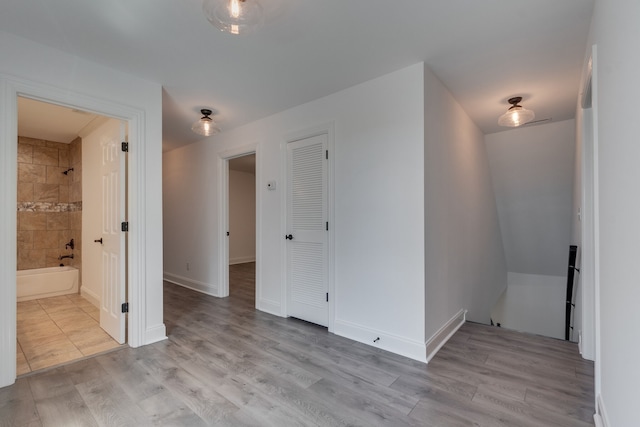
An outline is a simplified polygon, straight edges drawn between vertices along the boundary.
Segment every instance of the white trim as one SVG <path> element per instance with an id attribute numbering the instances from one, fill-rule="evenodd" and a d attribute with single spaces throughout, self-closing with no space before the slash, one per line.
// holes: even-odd
<path id="1" fill-rule="evenodd" d="M 17 333 L 16 314 L 16 275 L 17 257 L 16 253 L 17 233 L 16 203 L 17 199 L 17 102 L 15 98 L 15 88 L 5 79 L 0 75 L 0 127 L 0 198 L 3 202 L 0 208 L 0 261 L 0 388 L 14 383 L 16 376 L 16 337 Z"/>
<path id="2" fill-rule="evenodd" d="M 594 179 L 595 171 L 594 131 L 593 66 L 593 52 L 584 67 L 583 76 L 584 82 L 582 86 L 581 99 L 578 114 L 582 115 L 581 130 L 582 139 L 581 162 L 582 173 L 581 204 L 581 217 L 580 222 L 582 241 L 580 265 L 579 284 L 581 288 L 581 319 L 582 329 L 579 333 L 579 350 L 583 358 L 594 361 L 595 357 L 595 291 L 594 266 L 595 262 L 594 245 L 594 205 L 595 183 Z"/>
<path id="3" fill-rule="evenodd" d="M 261 189 L 260 168 L 261 155 L 258 142 L 238 146 L 218 153 L 218 180 L 219 184 L 218 193 L 218 263 L 219 297 L 229 297 L 229 240 L 226 234 L 229 229 L 229 220 L 228 216 L 229 206 L 229 169 L 228 160 L 235 158 L 255 154 L 256 158 L 256 253 L 255 259 L 256 265 L 255 283 L 256 291 L 255 307 L 259 308 L 257 302 L 262 294 L 261 266 L 259 253 L 262 241 L 261 236 L 262 232 L 261 211 L 262 193 Z"/>
<path id="4" fill-rule="evenodd" d="M 265 299 L 260 299 L 256 298 L 257 309 L 264 312 L 278 316 L 281 316 L 281 307 L 279 302 L 271 300 Z"/>
<path id="5" fill-rule="evenodd" d="M 280 315 L 284 317 L 288 317 L 288 286 L 287 282 L 288 278 L 287 271 L 287 247 L 285 239 L 283 238 L 286 232 L 287 224 L 287 196 L 288 192 L 287 173 L 287 163 L 288 159 L 287 152 L 287 147 L 288 141 L 284 137 L 280 145 L 280 205 L 281 209 L 280 220 L 280 243 L 281 263 L 280 267 L 281 271 L 280 275 L 281 279 L 280 290 Z"/>
<path id="6" fill-rule="evenodd" d="M 228 165 L 228 160 L 220 155 L 218 162 L 218 168 L 219 172 L 218 177 L 219 186 L 218 191 L 218 264 L 218 282 L 220 287 L 218 297 L 225 297 L 229 296 L 229 271 L 228 267 L 229 261 L 229 240 L 226 234 L 229 230 L 228 213 L 229 200 L 228 189 L 229 172 Z"/>
<path id="7" fill-rule="evenodd" d="M 253 256 L 249 256 L 230 258 L 229 261 L 229 265 L 235 265 L 239 264 L 255 262 L 256 258 L 254 254 Z"/>
<path id="8" fill-rule="evenodd" d="M 327 237 L 327 290 L 329 294 L 328 313 L 328 332 L 335 332 L 335 298 L 336 294 L 335 283 L 335 211 L 334 207 L 335 187 L 335 163 L 334 159 L 335 147 L 335 123 L 332 121 L 308 128 L 286 133 L 281 144 L 281 211 L 285 214 L 281 215 L 281 232 L 283 236 L 287 226 L 287 151 L 287 144 L 299 140 L 321 135 L 327 135 L 327 149 L 329 153 L 327 173 L 327 219 L 329 226 Z M 282 256 L 281 275 L 284 279 L 281 285 L 281 312 L 283 316 L 288 317 L 287 306 L 288 285 L 287 270 L 287 247 L 283 238 L 280 243 Z"/>
<path id="9" fill-rule="evenodd" d="M 100 296 L 89 290 L 84 287 L 81 286 L 80 291 L 81 296 L 88 300 L 91 303 L 97 308 L 99 309 L 100 307 Z"/>
<path id="10" fill-rule="evenodd" d="M 166 329 L 164 324 L 162 324 L 157 326 L 149 328 L 145 331 L 145 345 L 165 340 L 167 339 L 166 333 Z"/>
<path id="11" fill-rule="evenodd" d="M 158 332 L 165 329 L 164 324 L 154 326 L 153 337 L 147 337 L 146 312 L 146 267 L 147 263 L 146 238 L 146 199 L 145 195 L 146 181 L 145 153 L 146 149 L 145 114 L 144 110 L 68 90 L 0 74 L 0 91 L 2 106 L 0 117 L 0 148 L 2 155 L 0 162 L 2 181 L 0 196 L 4 200 L 17 200 L 17 97 L 21 96 L 45 102 L 78 109 L 127 121 L 129 128 L 128 196 L 128 217 L 130 224 L 127 255 L 128 271 L 128 295 L 130 310 L 128 317 L 128 344 L 132 347 L 148 344 L 148 338 L 157 340 L 162 333 Z M 0 237 L 3 256 L 0 257 L 0 282 L 6 285 L 0 287 L 0 387 L 14 383 L 16 375 L 16 288 L 5 284 L 16 284 L 16 219 L 14 203 L 5 203 L 0 213 Z"/>
<path id="12" fill-rule="evenodd" d="M 599 183 L 599 149 L 598 126 L 598 76 L 597 45 L 592 45 L 592 109 L 593 131 L 593 225 L 593 254 L 594 304 L 595 318 L 594 322 L 595 326 L 594 336 L 595 344 L 594 377 L 594 391 L 596 396 L 600 395 L 601 391 L 601 347 L 600 324 L 600 246 Z"/>
<path id="13" fill-rule="evenodd" d="M 608 418 L 603 399 L 601 395 L 596 395 L 596 412 L 594 415 L 594 420 L 596 427 L 610 427 L 611 425 L 608 420 Z"/>
<path id="14" fill-rule="evenodd" d="M 425 348 L 428 363 L 442 347 L 466 321 L 466 310 L 462 309 L 448 321 L 430 338 L 425 342 Z"/>
<path id="15" fill-rule="evenodd" d="M 220 291 L 218 286 L 214 284 L 205 283 L 181 276 L 166 272 L 163 272 L 163 280 L 173 284 L 199 292 L 205 294 L 216 297 L 220 297 Z"/>
<path id="16" fill-rule="evenodd" d="M 382 331 L 377 330 L 361 325 L 347 321 L 335 319 L 334 325 L 335 329 L 334 334 L 375 347 L 422 362 L 427 362 L 426 357 L 426 351 L 425 342 L 417 341 Z"/>

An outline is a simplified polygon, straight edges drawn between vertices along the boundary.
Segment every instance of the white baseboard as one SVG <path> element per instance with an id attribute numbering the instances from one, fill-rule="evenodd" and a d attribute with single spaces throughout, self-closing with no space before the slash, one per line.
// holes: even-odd
<path id="1" fill-rule="evenodd" d="M 448 321 L 430 338 L 429 338 L 425 344 L 427 362 L 433 358 L 437 352 L 466 321 L 466 310 L 461 310 Z"/>
<path id="2" fill-rule="evenodd" d="M 93 304 L 95 307 L 100 308 L 100 297 L 93 292 L 87 289 L 83 286 L 80 289 L 81 296 L 83 297 Z"/>
<path id="3" fill-rule="evenodd" d="M 598 395 L 596 399 L 596 412 L 594 416 L 595 427 L 609 427 L 611 426 L 609 422 L 603 400 L 601 395 Z"/>
<path id="4" fill-rule="evenodd" d="M 372 329 L 367 327 L 350 322 L 336 319 L 334 323 L 333 332 L 337 335 L 341 336 L 397 354 L 422 362 L 426 362 L 425 354 L 425 347 L 424 343 L 399 336 Z"/>
<path id="5" fill-rule="evenodd" d="M 209 284 L 180 276 L 165 272 L 163 274 L 163 280 L 192 290 L 216 297 L 220 297 L 219 289 L 217 285 Z"/>
<path id="6" fill-rule="evenodd" d="M 256 259 L 255 255 L 251 256 L 240 257 L 230 258 L 229 261 L 229 265 L 241 264 L 244 263 L 254 262 L 257 260 Z"/>
<path id="7" fill-rule="evenodd" d="M 260 299 L 257 304 L 257 309 L 264 312 L 278 316 L 282 317 L 281 306 L 280 302 L 264 299 Z"/>
<path id="8" fill-rule="evenodd" d="M 162 324 L 149 328 L 145 332 L 145 345 L 150 344 L 161 341 L 167 339 L 166 332 L 166 328 L 164 324 Z"/>

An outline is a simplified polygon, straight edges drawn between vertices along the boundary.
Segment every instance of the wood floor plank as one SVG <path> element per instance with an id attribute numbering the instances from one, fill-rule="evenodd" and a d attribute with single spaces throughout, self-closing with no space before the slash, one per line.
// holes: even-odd
<path id="1" fill-rule="evenodd" d="M 164 389 L 162 391 L 139 401 L 138 405 L 145 413 L 147 421 L 155 425 L 179 425 L 199 427 L 209 425 L 196 414 L 185 404 L 168 390 Z"/>
<path id="2" fill-rule="evenodd" d="M 309 390 L 314 393 L 317 399 L 324 401 L 326 405 L 330 407 L 340 405 L 355 418 L 362 421 L 368 425 L 413 426 L 419 425 L 419 423 L 408 417 L 403 413 L 379 400 L 367 395 L 366 390 L 355 391 L 342 387 L 342 384 L 323 379 L 312 385 Z"/>
<path id="3" fill-rule="evenodd" d="M 88 381 L 76 385 L 77 390 L 98 423 L 103 426 L 136 427 L 143 425 L 147 422 L 147 418 L 143 411 L 129 399 L 123 389 L 113 381 L 103 378 Z"/>
<path id="4" fill-rule="evenodd" d="M 95 359 L 114 381 L 117 382 L 131 400 L 135 402 L 148 398 L 165 390 L 162 384 L 145 369 L 137 363 L 138 359 L 135 349 L 126 348 L 119 351 L 112 352 L 95 358 Z"/>
<path id="5" fill-rule="evenodd" d="M 174 394 L 177 398 L 181 400 L 195 413 L 206 422 L 212 424 L 216 423 L 230 413 L 236 412 L 238 408 L 205 384 L 184 370 L 175 366 L 175 362 L 165 355 L 157 351 L 154 355 L 149 354 L 143 359 L 139 361 L 162 385 Z"/>
<path id="6" fill-rule="evenodd" d="M 409 415 L 411 418 L 419 420 L 426 426 L 439 427 L 443 426 L 452 427 L 472 426 L 485 427 L 541 427 L 532 422 L 522 420 L 518 421 L 512 416 L 494 408 L 489 411 L 480 405 L 456 395 L 433 388 L 428 394 L 424 396 Z"/>
<path id="7" fill-rule="evenodd" d="M 41 421 L 43 425 L 62 426 L 84 426 L 88 427 L 99 426 L 77 389 L 73 389 L 65 393 L 42 399 L 36 401 L 36 405 Z"/>
<path id="8" fill-rule="evenodd" d="M 480 386 L 472 401 L 475 403 L 480 403 L 488 407 L 505 412 L 515 417 L 521 423 L 532 423 L 539 426 L 541 425 L 551 427 L 580 427 L 591 426 L 592 422 L 587 422 L 557 413 L 557 412 L 545 410 L 538 410 L 528 402 L 510 398 L 502 394 L 496 393 L 493 390 Z"/>
<path id="9" fill-rule="evenodd" d="M 15 384 L 10 387 L 0 388 L 0 426 L 20 426 L 39 421 L 39 417 L 28 381 L 25 377 L 17 380 Z"/>
<path id="10" fill-rule="evenodd" d="M 594 399 L 593 395 L 585 396 L 578 396 L 565 393 L 559 393 L 554 390 L 550 390 L 539 387 L 528 387 L 524 401 L 538 408 L 554 412 L 558 414 L 586 422 L 591 424 L 593 417 L 593 406 L 591 403 Z"/>
<path id="11" fill-rule="evenodd" d="M 526 384 L 516 381 L 496 369 L 492 369 L 485 365 L 481 366 L 477 365 L 465 365 L 466 359 L 459 358 L 441 355 L 436 361 L 435 357 L 432 361 L 431 367 L 437 370 L 440 374 L 474 386 L 483 386 L 503 395 L 511 397 L 515 399 L 524 400 L 526 392 Z"/>

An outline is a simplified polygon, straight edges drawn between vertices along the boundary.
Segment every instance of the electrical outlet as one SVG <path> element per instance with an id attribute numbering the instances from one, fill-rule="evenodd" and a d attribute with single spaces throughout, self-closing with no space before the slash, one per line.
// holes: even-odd
<path id="1" fill-rule="evenodd" d="M 190 269 L 190 264 L 188 261 L 186 264 L 186 270 L 189 271 Z"/>

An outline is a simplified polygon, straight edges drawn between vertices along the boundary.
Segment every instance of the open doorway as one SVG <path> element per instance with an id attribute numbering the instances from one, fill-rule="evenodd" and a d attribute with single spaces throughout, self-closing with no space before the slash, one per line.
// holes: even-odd
<path id="1" fill-rule="evenodd" d="M 252 299 L 255 306 L 255 272 L 256 250 L 256 155 L 253 153 L 228 160 L 228 205 L 229 259 L 228 264 L 229 272 L 228 276 L 235 280 L 229 280 L 229 295 Z"/>
<path id="2" fill-rule="evenodd" d="M 114 134 L 110 143 L 120 145 L 124 129 L 120 121 L 91 113 L 18 96 L 17 269 L 17 375 L 63 363 L 118 347 L 125 340 L 122 333 L 113 338 L 102 329 L 108 318 L 100 304 L 105 301 L 104 295 L 114 295 L 103 288 L 103 277 L 114 277 L 103 273 L 101 262 L 103 251 L 95 247 L 106 240 L 101 229 L 101 218 L 107 217 L 101 190 L 104 179 L 100 156 L 109 146 L 107 132 Z M 120 247 L 117 265 L 122 271 L 109 270 L 122 278 L 120 285 L 124 291 L 124 265 L 126 258 L 123 243 Z M 122 194 L 111 199 L 117 203 L 116 211 L 125 213 L 124 184 Z M 126 168 L 118 166 L 118 173 L 124 183 Z M 96 243 L 86 237 L 94 234 L 101 243 Z M 93 231 L 92 224 L 97 222 L 99 228 Z"/>

